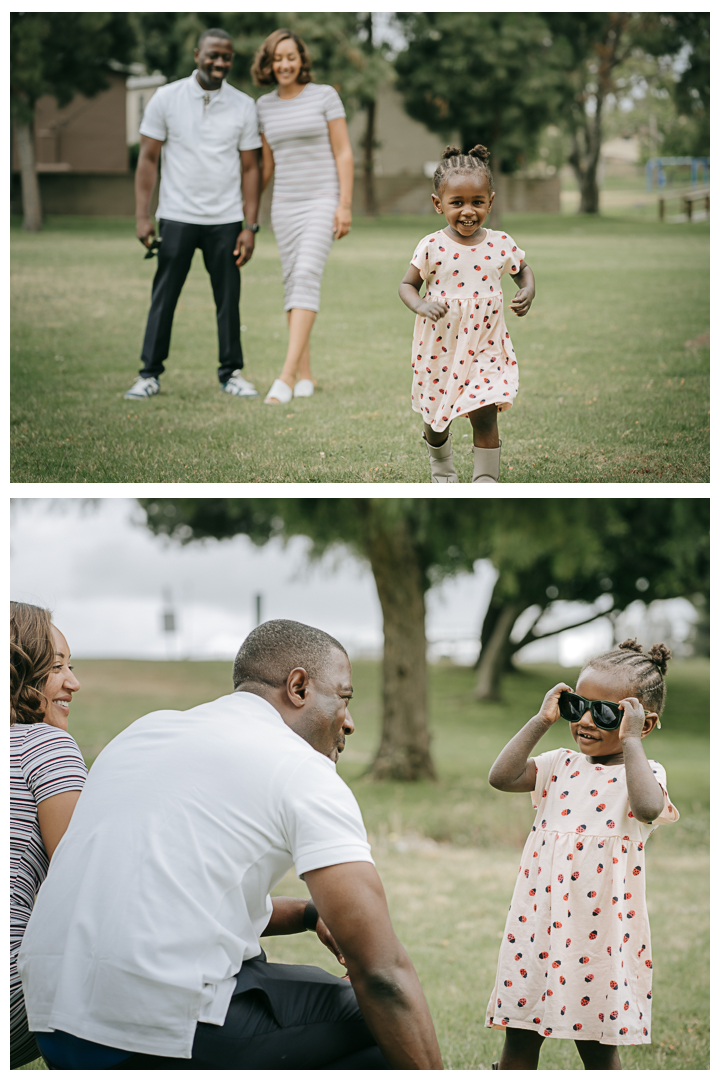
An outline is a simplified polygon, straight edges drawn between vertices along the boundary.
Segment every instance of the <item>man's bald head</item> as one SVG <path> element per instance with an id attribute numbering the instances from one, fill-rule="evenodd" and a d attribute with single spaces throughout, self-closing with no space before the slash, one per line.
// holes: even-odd
<path id="1" fill-rule="evenodd" d="M 249 685 L 266 686 L 277 688 L 284 685 L 290 672 L 298 668 L 303 668 L 311 679 L 319 679 L 334 652 L 339 651 L 347 657 L 346 650 L 337 640 L 319 629 L 292 620 L 272 620 L 262 624 L 250 633 L 243 643 L 234 661 L 233 676 L 234 690 L 240 690 Z"/>

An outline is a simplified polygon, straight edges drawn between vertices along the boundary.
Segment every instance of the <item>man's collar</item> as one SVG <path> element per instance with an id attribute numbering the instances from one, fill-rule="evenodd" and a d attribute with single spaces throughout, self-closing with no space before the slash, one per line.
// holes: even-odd
<path id="1" fill-rule="evenodd" d="M 190 82 L 194 92 L 199 97 L 203 97 L 207 92 L 214 95 L 222 91 L 223 87 L 225 86 L 226 80 L 224 79 L 219 87 L 215 90 L 211 90 L 209 91 L 204 89 L 198 80 L 197 75 L 197 68 L 190 77 Z"/>

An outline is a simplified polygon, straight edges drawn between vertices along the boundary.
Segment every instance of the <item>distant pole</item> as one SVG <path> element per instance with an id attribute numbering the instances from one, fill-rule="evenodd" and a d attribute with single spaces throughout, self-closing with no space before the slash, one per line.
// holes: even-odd
<path id="1" fill-rule="evenodd" d="M 256 594 L 255 599 L 256 616 L 255 623 L 256 627 L 260 625 L 262 621 L 262 594 Z"/>
<path id="2" fill-rule="evenodd" d="M 162 617 L 163 631 L 166 636 L 167 649 L 168 659 L 173 659 L 175 650 L 176 617 L 170 588 L 164 588 L 163 593 L 164 606 Z"/>

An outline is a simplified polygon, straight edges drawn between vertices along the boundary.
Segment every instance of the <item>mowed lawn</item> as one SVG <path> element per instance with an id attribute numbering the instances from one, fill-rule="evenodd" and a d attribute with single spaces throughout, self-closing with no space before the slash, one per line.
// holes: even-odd
<path id="1" fill-rule="evenodd" d="M 499 1056 L 503 1035 L 483 1028 L 486 1005 L 493 984 L 497 954 L 517 870 L 519 854 L 533 819 L 529 796 L 495 792 L 487 783 L 488 769 L 501 747 L 538 708 L 546 689 L 562 678 L 573 684 L 578 672 L 549 665 L 530 667 L 505 679 L 502 703 L 481 704 L 472 699 L 473 671 L 441 663 L 430 668 L 430 710 L 437 783 L 372 783 L 364 776 L 379 738 L 379 664 L 369 662 L 354 663 L 353 715 L 357 730 L 339 764 L 339 772 L 350 783 L 360 803 L 397 931 L 416 965 L 433 1014 L 447 1068 L 487 1069 Z M 624 1069 L 707 1069 L 709 1065 L 709 664 L 704 660 L 673 663 L 668 677 L 668 703 L 661 732 L 654 732 L 645 748 L 667 767 L 669 791 L 682 816 L 678 824 L 660 827 L 647 846 L 648 899 L 653 935 L 654 966 L 652 1046 L 621 1048 Z M 89 763 L 111 737 L 144 712 L 161 707 L 185 708 L 231 690 L 229 663 L 154 663 L 78 660 L 75 667 L 83 686 L 73 703 L 71 727 Z M 336 961 L 309 935 L 267 941 L 268 956 L 279 962 L 313 963 L 338 972 Z M 541 1068 L 575 1069 L 581 1067 L 573 1043 L 547 1040 L 541 1060 Z M 558 723 L 539 745 L 538 752 L 569 743 L 568 727 Z M 306 895 L 305 887 L 292 873 L 277 887 L 277 894 Z"/>
<path id="2" fill-rule="evenodd" d="M 261 231 L 253 260 L 244 271 L 241 304 L 246 373 L 263 395 L 248 402 L 219 391 L 214 307 L 207 275 L 198 252 L 176 314 L 169 362 L 159 397 L 134 403 L 122 399 L 137 372 L 155 262 L 144 260 L 131 219 L 51 218 L 41 234 L 24 234 L 16 221 L 12 230 L 12 478 L 15 482 L 430 482 L 419 417 L 410 408 L 412 316 L 396 295 L 417 241 L 440 222 L 429 216 L 357 219 L 351 235 L 334 246 L 325 273 L 321 311 L 313 335 L 313 370 L 320 386 L 314 398 L 269 408 L 261 400 L 282 365 L 286 341 L 279 256 L 270 230 Z M 594 220 L 571 215 L 506 215 L 504 226 L 524 249 L 537 278 L 538 296 L 526 319 L 509 318 L 520 369 L 520 391 L 513 408 L 499 419 L 503 444 L 502 482 L 707 482 L 709 478 L 708 225 L 664 225 L 623 208 Z M 460 481 L 471 482 L 470 425 L 460 418 L 453 428 Z"/>

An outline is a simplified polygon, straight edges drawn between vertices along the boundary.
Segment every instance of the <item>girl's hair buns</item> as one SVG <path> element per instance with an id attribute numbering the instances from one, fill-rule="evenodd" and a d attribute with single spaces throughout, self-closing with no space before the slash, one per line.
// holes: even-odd
<path id="1" fill-rule="evenodd" d="M 615 649 L 587 662 L 583 668 L 603 669 L 618 668 L 626 678 L 632 694 L 640 699 L 648 710 L 661 714 L 664 706 L 666 691 L 664 678 L 671 655 L 670 650 L 662 643 L 654 644 L 646 654 L 636 639 L 627 638 Z"/>
<path id="2" fill-rule="evenodd" d="M 476 144 L 466 155 L 457 146 L 447 146 L 433 176 L 435 193 L 438 194 L 444 185 L 451 172 L 469 173 L 477 169 L 486 176 L 489 188 L 492 192 L 493 180 L 489 167 L 490 151 L 481 144 Z"/>

